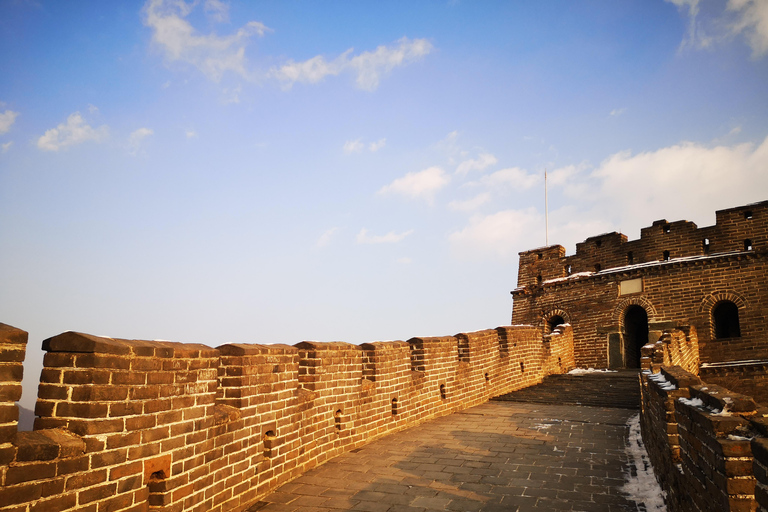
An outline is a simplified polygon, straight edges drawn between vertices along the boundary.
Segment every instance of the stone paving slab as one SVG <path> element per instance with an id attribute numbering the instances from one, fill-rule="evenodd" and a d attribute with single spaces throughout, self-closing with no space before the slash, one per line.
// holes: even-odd
<path id="1" fill-rule="evenodd" d="M 336 458 L 281 487 L 250 508 L 248 512 L 326 512 L 353 511 L 382 512 L 435 512 L 439 511 L 476 512 L 559 510 L 599 512 L 640 511 L 645 510 L 621 492 L 625 474 L 630 471 L 625 449 L 628 419 L 638 412 L 626 409 L 505 402 L 489 402 L 377 440 L 359 449 Z"/>

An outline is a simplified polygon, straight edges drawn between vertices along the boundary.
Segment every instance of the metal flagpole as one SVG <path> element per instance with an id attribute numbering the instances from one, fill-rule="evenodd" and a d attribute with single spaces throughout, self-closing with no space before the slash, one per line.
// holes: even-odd
<path id="1" fill-rule="evenodd" d="M 544 185 L 545 183 L 545 246 L 549 247 L 548 246 L 548 210 L 547 187 L 547 173 L 545 167 Z"/>

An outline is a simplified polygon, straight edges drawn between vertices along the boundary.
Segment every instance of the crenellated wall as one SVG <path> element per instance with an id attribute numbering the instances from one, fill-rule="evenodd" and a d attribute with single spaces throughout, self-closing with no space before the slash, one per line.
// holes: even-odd
<path id="1" fill-rule="evenodd" d="M 703 382 L 695 375 L 677 366 L 662 366 L 657 374 L 645 369 L 641 374 L 642 404 L 642 436 L 657 477 L 666 493 L 667 509 L 671 512 L 714 512 L 768 510 L 768 408 L 758 405 L 752 398 L 711 383 Z"/>
<path id="2" fill-rule="evenodd" d="M 115 339 L 68 332 L 44 341 L 45 356 L 39 389 L 34 432 L 17 432 L 16 400 L 20 397 L 21 366 L 27 339 L 26 332 L 0 324 L 0 373 L 4 380 L 0 386 L 0 458 L 0 512 L 132 512 L 147 511 L 242 512 L 271 490 L 328 459 L 383 435 L 484 402 L 490 397 L 539 383 L 546 374 L 567 371 L 573 367 L 573 342 L 571 326 L 563 326 L 543 341 L 539 330 L 526 326 L 505 327 L 453 336 L 360 344 L 303 342 L 294 346 L 227 344 L 214 349 L 203 345 Z"/>

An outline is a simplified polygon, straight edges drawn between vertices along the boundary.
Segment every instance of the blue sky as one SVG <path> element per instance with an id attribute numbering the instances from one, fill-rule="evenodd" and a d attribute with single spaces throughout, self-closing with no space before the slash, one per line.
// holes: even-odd
<path id="1" fill-rule="evenodd" d="M 443 2 L 248 2 L 151 0 L 147 2 L 42 2 L 3 0 L 0 11 L 0 320 L 31 332 L 23 402 L 32 403 L 41 364 L 40 341 L 67 330 L 118 337 L 206 343 L 297 343 L 303 340 L 362 342 L 471 331 L 509 323 L 518 252 L 544 245 L 543 172 L 549 175 L 549 240 L 573 252 L 577 241 L 614 229 L 634 238 L 655 219 L 689 219 L 702 226 L 714 223 L 714 210 L 766 199 L 768 175 L 768 2 L 762 0 Z"/>

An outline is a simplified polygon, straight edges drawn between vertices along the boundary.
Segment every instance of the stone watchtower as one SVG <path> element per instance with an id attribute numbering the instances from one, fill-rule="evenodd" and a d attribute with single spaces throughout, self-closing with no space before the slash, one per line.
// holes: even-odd
<path id="1" fill-rule="evenodd" d="M 664 330 L 675 328 L 692 329 L 698 337 L 701 363 L 716 363 L 741 360 L 768 360 L 768 223 L 768 201 L 716 211 L 716 225 L 699 228 L 692 222 L 659 220 L 641 230 L 641 239 L 629 241 L 625 235 L 614 232 L 591 237 L 578 244 L 574 255 L 566 256 L 564 247 L 557 245 L 520 252 L 518 285 L 512 292 L 514 300 L 512 324 L 532 324 L 547 333 L 560 323 L 573 325 L 576 365 L 586 367 L 639 367 L 641 347 L 650 341 L 656 341 Z"/>

